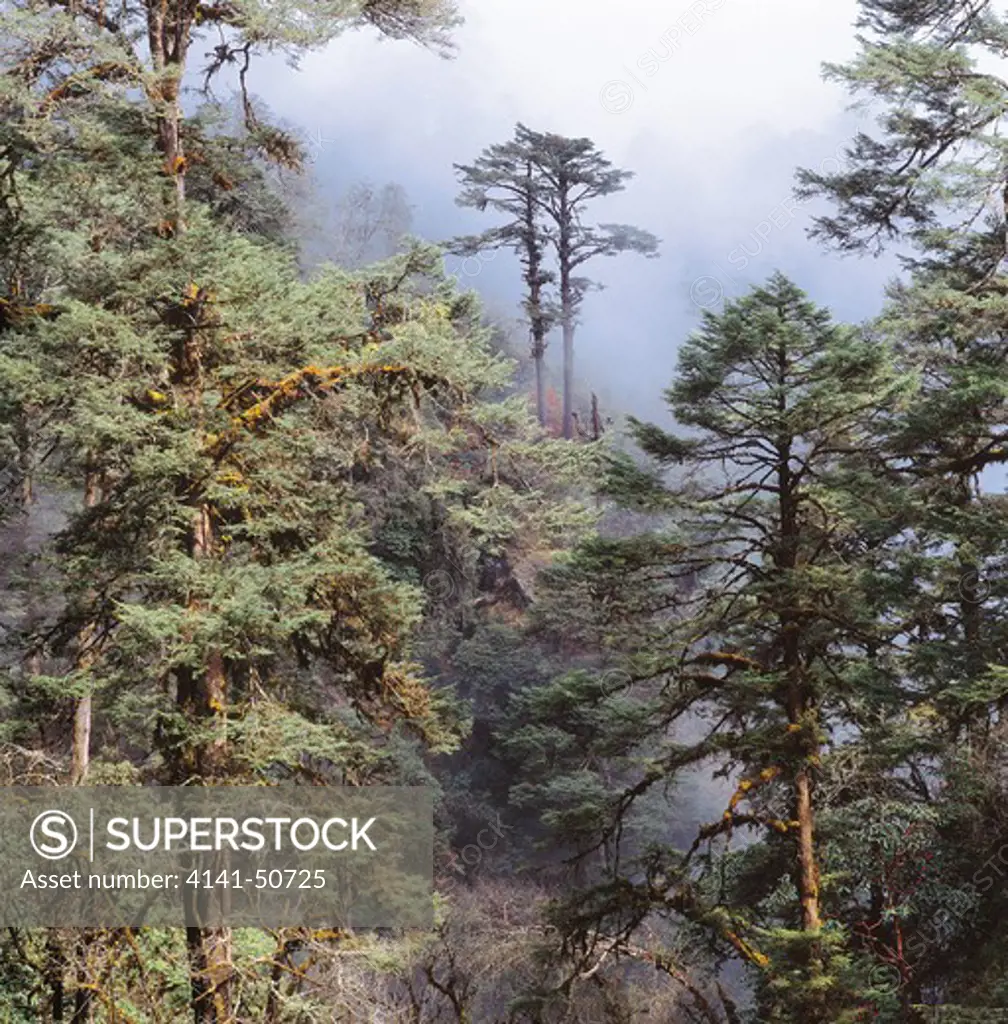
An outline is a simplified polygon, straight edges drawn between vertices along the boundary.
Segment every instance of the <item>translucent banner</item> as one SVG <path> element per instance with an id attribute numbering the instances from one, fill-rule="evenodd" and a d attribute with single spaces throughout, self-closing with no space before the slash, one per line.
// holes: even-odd
<path id="1" fill-rule="evenodd" d="M 388 787 L 284 787 L 143 787 L 0 787 L 0 927 L 249 926 L 271 927 L 296 926 L 357 929 L 384 927 L 431 928 L 433 911 L 433 793 L 429 789 Z"/>

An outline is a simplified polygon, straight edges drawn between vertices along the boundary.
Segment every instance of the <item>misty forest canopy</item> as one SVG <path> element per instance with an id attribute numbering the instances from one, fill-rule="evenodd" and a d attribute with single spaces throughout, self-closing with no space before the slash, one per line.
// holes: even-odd
<path id="1" fill-rule="evenodd" d="M 481 229 L 442 245 L 411 238 L 404 190 L 361 183 L 343 197 L 331 238 L 308 239 L 301 199 L 277 178 L 305 171 L 304 141 L 272 122 L 253 92 L 261 55 L 297 57 L 358 29 L 451 55 L 458 13 L 447 0 L 291 4 L 0 0 L 0 765 L 7 785 L 414 785 L 436 792 L 435 927 L 430 933 L 320 929 L 7 929 L 0 937 L 0 1022 L 90 1024 L 174 1022 L 556 1024 L 912 1022 L 916 1020 L 997 1021 L 1008 1011 L 1007 865 L 1008 505 L 996 487 L 1008 458 L 1008 164 L 1002 140 L 1008 85 L 994 74 L 1008 44 L 1008 22 L 984 0 L 860 0 L 860 53 L 828 71 L 875 113 L 836 175 L 798 170 L 798 192 L 829 201 L 813 233 L 840 251 L 899 246 L 906 269 L 868 325 L 844 324 L 781 273 L 704 314 L 661 377 L 669 417 L 607 431 L 590 383 L 575 376 L 575 333 L 610 256 L 658 254 L 659 241 L 644 228 L 601 221 L 605 198 L 633 186 L 593 140 L 517 124 L 512 137 L 457 156 L 458 201 Z M 514 337 L 445 272 L 444 254 L 514 253 L 528 337 Z M 562 343 L 562 395 L 551 390 L 545 355 L 555 330 Z"/>

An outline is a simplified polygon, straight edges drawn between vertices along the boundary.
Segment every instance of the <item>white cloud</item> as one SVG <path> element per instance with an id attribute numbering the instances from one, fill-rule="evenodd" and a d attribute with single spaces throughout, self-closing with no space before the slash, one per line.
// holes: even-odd
<path id="1" fill-rule="evenodd" d="M 662 260 L 647 263 L 629 255 L 591 270 L 610 287 L 588 299 L 578 343 L 578 368 L 608 386 L 614 403 L 656 411 L 662 386 L 672 373 L 675 348 L 695 322 L 699 311 L 689 300 L 691 284 L 718 264 L 732 275 L 721 283 L 729 296 L 780 267 L 841 316 L 863 317 L 876 310 L 890 265 L 828 257 L 804 237 L 810 213 L 767 219 L 789 197 L 796 165 L 816 166 L 833 156 L 854 128 L 845 92 L 821 80 L 820 63 L 853 57 L 856 0 L 679 0 L 670 5 L 647 0 L 549 0 L 474 0 L 463 4 L 467 25 L 457 34 L 458 57 L 448 62 L 409 44 L 383 42 L 366 33 L 351 34 L 304 60 L 299 74 L 280 63 L 257 68 L 256 87 L 277 113 L 334 142 L 318 157 L 318 176 L 342 183 L 355 176 L 400 181 L 424 211 L 419 226 L 434 238 L 479 228 L 484 222 L 478 214 L 455 209 L 453 163 L 471 160 L 489 143 L 506 139 L 519 119 L 535 129 L 590 136 L 615 163 L 637 173 L 627 190 L 598 209 L 599 218 L 626 220 L 656 232 L 664 241 Z M 504 258 L 476 283 L 498 303 L 517 302 L 518 280 Z M 742 244 L 751 252 L 761 249 L 739 275 L 727 257 Z"/>
<path id="2" fill-rule="evenodd" d="M 681 7 L 640 0 L 609 2 L 566 0 L 481 0 L 463 5 L 467 24 L 457 33 L 458 57 L 448 63 L 407 44 L 383 42 L 364 32 L 346 36 L 304 60 L 300 75 L 279 72 L 263 93 L 291 117 L 374 125 L 372 115 L 381 111 L 385 127 L 405 144 L 421 136 L 485 135 L 489 140 L 519 119 L 567 134 L 589 134 L 617 158 L 641 133 L 654 142 L 656 158 L 664 162 L 681 161 L 684 152 L 704 151 L 725 158 L 740 150 L 751 135 L 815 128 L 839 109 L 843 94 L 819 81 L 819 64 L 826 59 L 841 59 L 852 54 L 855 0 L 833 0 L 829 3 L 794 0 L 681 0 Z M 606 83 L 622 83 L 630 92 L 630 109 L 614 114 L 603 108 Z"/>

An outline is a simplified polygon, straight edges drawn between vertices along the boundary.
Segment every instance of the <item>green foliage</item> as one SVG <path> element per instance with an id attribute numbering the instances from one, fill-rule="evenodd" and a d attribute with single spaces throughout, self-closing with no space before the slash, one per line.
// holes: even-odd
<path id="1" fill-rule="evenodd" d="M 232 934 L 227 998 L 248 1018 L 304 1024 L 384 1012 L 426 1019 L 636 1020 L 644 1017 L 816 1024 L 911 1021 L 923 1002 L 954 1001 L 961 1019 L 993 1019 L 1008 996 L 1001 851 L 1008 847 L 1004 794 L 1008 515 L 988 476 L 1006 465 L 1005 82 L 989 69 L 1008 43 L 1008 22 L 988 4 L 930 0 L 861 0 L 861 54 L 827 73 L 876 105 L 879 132 L 858 134 L 839 173 L 800 172 L 800 191 L 836 202 L 815 234 L 852 252 L 904 239 L 913 249 L 880 317 L 865 329 L 838 324 L 782 274 L 712 312 L 683 344 L 667 398 L 674 431 L 629 417 L 633 451 L 544 438 L 476 298 L 446 277 L 439 248 L 414 240 L 383 262 L 361 267 L 369 228 L 348 217 L 344 266 L 305 267 L 271 168 L 299 169 L 302 147 L 251 102 L 247 78 L 256 55 L 280 50 L 292 59 L 360 26 L 448 53 L 458 13 L 448 0 L 197 4 L 169 25 L 148 2 L 117 8 L 17 0 L 0 8 L 0 488 L 15 550 L 4 569 L 0 766 L 13 784 L 86 779 L 126 787 L 160 782 L 434 786 L 437 790 L 437 926 L 431 935 L 352 936 L 300 929 Z M 522 258 L 536 360 L 555 321 L 564 325 L 569 386 L 574 323 L 590 283 L 577 269 L 598 256 L 656 252 L 656 239 L 631 225 L 589 224 L 582 208 L 629 181 L 591 142 L 517 126 L 514 139 L 459 167 L 462 205 L 503 214 L 507 222 L 454 243 L 459 252 L 510 246 Z M 74 1019 L 160 1021 L 190 1016 L 199 977 L 180 931 L 8 931 L 0 939 L 0 1022 L 58 1019 L 75 998 Z M 209 30 L 220 34 L 204 84 L 230 66 L 240 72 L 235 115 L 213 102 L 182 116 L 187 55 Z M 716 973 L 727 961 L 744 968 L 754 1006 L 737 1008 Z M 717 821 L 697 821 L 698 791 L 724 809 Z M 72 724 L 82 708 L 92 728 L 82 747 Z M 402 195 L 387 193 L 385 214 L 402 220 Z"/>
<path id="2" fill-rule="evenodd" d="M 681 442 L 650 426 L 635 426 L 640 448 L 655 460 L 652 472 L 618 461 L 608 489 L 616 495 L 624 484 L 629 504 L 670 515 L 677 534 L 594 539 L 544 575 L 546 591 L 534 615 L 539 633 L 577 649 L 586 666 L 515 700 L 506 743 L 529 777 L 511 792 L 519 806 L 533 806 L 591 883 L 561 901 L 556 921 L 575 946 L 600 933 L 632 937 L 657 920 L 667 930 L 700 925 L 719 950 L 741 954 L 755 969 L 763 1020 L 854 1020 L 858 999 L 849 933 L 840 920 L 822 928 L 808 925 L 806 900 L 833 909 L 834 878 L 802 864 L 799 842 L 816 811 L 798 798 L 801 780 L 881 719 L 898 719 L 907 699 L 878 649 L 882 639 L 870 594 L 873 561 L 863 555 L 877 517 L 871 505 L 878 495 L 857 487 L 879 449 L 881 428 L 912 392 L 913 378 L 899 373 L 886 346 L 833 321 L 779 274 L 761 288 L 713 313 L 680 350 L 678 375 L 667 393 L 671 411 L 692 436 Z M 662 789 L 688 778 L 685 770 L 708 763 L 739 786 L 721 821 L 702 827 L 690 849 L 678 847 L 675 829 L 655 823 L 672 812 Z M 735 829 L 756 833 L 740 850 L 730 846 Z M 659 469 L 672 461 L 683 468 L 664 486 Z"/>

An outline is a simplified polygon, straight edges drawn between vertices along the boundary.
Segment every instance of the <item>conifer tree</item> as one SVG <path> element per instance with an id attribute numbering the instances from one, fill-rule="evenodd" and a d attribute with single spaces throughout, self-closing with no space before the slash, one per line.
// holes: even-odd
<path id="1" fill-rule="evenodd" d="M 915 741 L 903 745 L 931 769 L 918 779 L 943 779 L 940 795 L 923 781 L 908 804 L 937 818 L 928 832 L 933 852 L 946 866 L 945 892 L 954 891 L 953 879 L 982 873 L 992 837 L 1004 835 L 996 808 L 1004 798 L 995 767 L 1004 756 L 1007 637 L 1004 629 L 1006 533 L 1003 490 L 1008 359 L 1004 329 L 1005 296 L 1008 292 L 1008 183 L 1003 136 L 1008 83 L 1001 73 L 1008 22 L 990 3 L 861 0 L 861 51 L 848 65 L 827 65 L 826 73 L 877 110 L 877 129 L 860 131 L 848 149 L 846 167 L 833 174 L 798 173 L 801 193 L 830 199 L 834 211 L 817 219 L 814 234 L 828 244 L 849 252 L 900 245 L 908 276 L 893 286 L 878 327 L 898 348 L 902 362 L 920 373 L 920 385 L 907 411 L 888 425 L 885 468 L 907 492 L 898 515 L 903 530 L 891 556 L 902 580 L 887 613 L 905 677 L 917 694 Z M 1000 899 L 977 900 L 976 885 L 969 883 L 952 916 L 934 895 L 918 894 L 887 940 L 889 947 L 913 950 L 892 958 L 909 996 L 940 990 L 972 1002 L 991 998 L 991 986 L 972 984 L 973 973 L 1004 974 L 1005 944 L 983 936 Z M 928 917 L 940 912 L 951 923 L 935 938 Z"/>
<path id="2" fill-rule="evenodd" d="M 594 284 L 577 271 L 593 258 L 629 251 L 656 257 L 659 241 L 648 232 L 627 224 L 587 224 L 586 209 L 593 201 L 623 190 L 633 172 L 616 169 L 591 140 L 533 131 L 519 122 L 510 142 L 489 147 L 473 165 L 457 165 L 464 189 L 457 202 L 483 210 L 489 205 L 514 217 L 508 224 L 460 242 L 468 252 L 507 244 L 521 252 L 527 291 L 526 306 L 533 337 L 533 356 L 537 361 L 537 406 L 541 425 L 545 420 L 545 398 L 540 363 L 549 326 L 558 315 L 563 333 L 563 434 L 568 440 L 574 436 L 573 388 L 574 331 L 584 295 Z M 542 285 L 557 281 L 557 312 L 543 299 Z M 555 251 L 556 273 L 542 270 L 543 250 L 547 244 Z"/>
<path id="3" fill-rule="evenodd" d="M 704 322 L 681 350 L 677 377 L 667 392 L 670 409 L 687 432 L 680 436 L 634 421 L 634 436 L 657 468 L 644 471 L 625 459 L 617 463 L 612 492 L 639 508 L 672 516 L 674 535 L 596 541 L 556 579 L 565 635 L 594 641 L 605 671 L 581 671 L 522 698 L 508 743 L 536 775 L 559 760 L 568 770 L 516 788 L 517 801 L 538 801 L 595 883 L 562 903 L 557 918 L 585 966 L 661 921 L 707 929 L 722 952 L 732 951 L 756 969 L 762 1020 L 817 1022 L 855 1019 L 858 999 L 842 922 L 832 921 L 815 786 L 819 766 L 868 729 L 874 715 L 903 699 L 897 683 L 868 656 L 878 637 L 859 553 L 872 535 L 874 516 L 857 483 L 885 410 L 891 411 L 908 384 L 894 372 L 886 346 L 832 320 L 780 274 Z M 654 817 L 668 811 L 658 792 L 689 766 L 705 763 L 738 781 L 722 819 L 701 829 L 686 853 L 677 852 L 673 831 Z M 717 851 L 740 828 L 755 831 L 756 844 L 735 853 Z M 658 469 L 678 465 L 675 484 L 666 486 Z M 691 720 L 698 739 L 677 733 Z M 593 850 L 603 855 L 601 864 L 583 859 Z"/>
<path id="4" fill-rule="evenodd" d="M 547 235 L 556 255 L 560 322 L 563 336 L 563 425 L 565 439 L 573 438 L 574 335 L 577 319 L 586 290 L 596 285 L 579 273 L 579 268 L 598 256 L 611 256 L 624 252 L 637 252 L 649 258 L 657 255 L 659 240 L 649 232 L 631 225 L 608 223 L 593 225 L 586 222 L 586 206 L 595 200 L 623 190 L 632 173 L 615 168 L 589 138 L 571 138 L 552 133 L 535 132 L 520 123 L 515 130 L 515 140 L 531 154 L 537 171 L 546 185 L 541 204 L 548 223 Z"/>
<path id="5" fill-rule="evenodd" d="M 181 236 L 188 226 L 184 179 L 193 157 L 182 115 L 181 92 L 191 43 L 206 27 L 219 27 L 222 39 L 206 72 L 206 81 L 227 65 L 237 66 L 247 128 L 266 157 L 292 168 L 300 167 L 301 155 L 292 139 L 259 120 L 248 92 L 247 73 L 254 53 L 279 46 L 293 53 L 324 43 L 349 27 L 369 23 L 390 36 L 448 46 L 447 31 L 458 20 L 448 3 L 367 3 L 355 8 L 267 11 L 252 4 L 205 5 L 181 0 L 172 4 L 148 4 L 111 13 L 103 6 L 52 3 L 25 7 L 26 34 L 15 21 L 13 38 L 25 45 L 4 68 L 8 80 L 42 92 L 43 121 L 60 100 L 126 81 L 141 88 L 149 104 L 147 121 L 134 122 L 160 149 L 163 174 L 172 185 L 166 203 L 150 191 L 144 199 L 165 239 Z M 203 429 L 206 344 L 214 319 L 203 319 L 211 294 L 191 281 L 181 287 L 163 280 L 168 293 L 148 292 L 142 302 L 157 311 L 162 328 L 179 332 L 171 346 L 171 366 L 161 386 L 172 385 L 172 404 L 190 411 L 196 451 L 213 449 L 215 438 Z M 175 760 L 175 775 L 184 766 L 209 782 L 221 773 L 227 739 L 220 728 L 228 711 L 226 651 L 212 643 L 174 671 L 177 704 L 184 718 L 215 721 L 196 736 L 194 759 Z M 194 1019 L 220 1021 L 230 1019 L 230 938 L 228 932 L 204 933 L 190 933 Z M 108 611 L 95 607 L 96 600 L 110 597 L 92 592 L 72 594 L 55 647 L 67 644 L 71 627 L 78 675 L 89 678 L 108 627 Z M 131 474 L 115 462 L 114 442 L 98 457 L 94 446 L 104 440 L 92 421 L 81 426 L 84 502 L 95 524 L 102 519 L 99 487 L 124 488 Z M 184 529 L 189 558 L 211 569 L 219 548 L 213 501 L 190 504 L 190 522 Z M 64 316 L 63 329 L 85 328 L 85 337 L 114 327 L 100 322 L 102 316 L 117 318 L 125 330 L 111 335 L 121 340 L 131 335 L 112 297 L 122 282 L 118 281 L 97 299 L 97 308 L 86 303 L 76 309 L 86 323 Z M 92 721 L 91 693 L 82 691 L 75 708 L 73 779 L 81 782 L 87 773 Z M 17 290 L 3 299 L 6 322 L 36 318 L 38 304 L 26 301 L 19 276 L 11 281 Z M 265 397 L 264 416 L 290 399 L 284 388 L 301 388 L 302 380 L 283 377 L 276 384 L 282 398 Z M 206 598 L 189 589 L 183 603 L 189 615 L 209 610 Z M 86 65 L 66 72 L 58 35 Z M 359 371 L 342 363 L 320 379 L 329 384 Z M 10 145 L 5 153 L 12 176 L 21 155 Z M 14 422 L 24 424 L 25 403 L 19 402 Z M 85 397 L 75 408 L 95 416 Z M 64 559 L 73 566 L 73 544 L 68 541 Z M 379 376 L 408 372 L 374 367 Z M 99 579 L 109 566 L 91 564 Z M 152 406 L 169 400 L 158 390 Z M 191 639 L 191 627 L 179 625 L 184 638 Z M 227 437 L 219 439 L 226 453 L 232 445 Z M 57 39 L 43 26 L 55 24 Z M 20 442 L 21 459 L 31 447 Z M 133 338 L 151 337 L 141 329 Z M 240 416 L 231 429 L 242 430 Z M 119 390 L 120 402 L 131 397 Z"/>
<path id="6" fill-rule="evenodd" d="M 424 509 L 463 550 L 465 567 L 515 548 L 553 543 L 583 514 L 556 499 L 567 481 L 584 480 L 585 455 L 557 442 L 534 443 L 523 401 L 505 398 L 514 367 L 491 352 L 473 297 L 459 297 L 444 280 L 437 251 L 422 247 L 354 275 L 329 267 L 303 281 L 294 254 L 274 230 L 259 231 L 261 205 L 219 204 L 229 140 L 188 121 L 181 128 L 202 186 L 185 197 L 184 230 L 165 229 L 162 160 L 149 112 L 136 100 L 142 72 L 95 73 L 117 55 L 116 43 L 67 14 L 43 12 L 5 22 L 3 191 L 6 232 L 0 240 L 5 282 L 0 375 L 5 476 L 16 487 L 27 479 L 66 498 L 67 523 L 45 552 L 55 599 L 28 631 L 7 637 L 21 650 L 38 650 L 38 664 L 7 672 L 7 729 L 30 728 L 60 716 L 39 754 L 60 779 L 68 744 L 73 778 L 122 783 L 267 781 L 330 764 L 348 785 L 422 778 L 419 752 L 451 750 L 463 728 L 449 695 L 430 686 L 412 654 L 412 634 L 426 608 L 421 583 L 428 551 L 389 552 L 384 526 L 409 502 Z M 189 932 L 189 1013 L 196 1021 L 228 1021 L 235 1005 L 261 1006 L 261 950 L 243 965 L 241 941 L 224 929 Z M 88 1002 L 96 960 L 121 953 L 127 937 L 91 936 L 82 952 L 64 935 L 41 940 L 53 1012 L 71 998 Z M 126 973 L 112 984 L 111 1006 L 136 980 Z M 157 950 L 155 938 L 140 935 L 140 949 Z M 76 731 L 62 712 L 73 699 Z"/>
<path id="7" fill-rule="evenodd" d="M 892 466 L 915 482 L 919 500 L 914 525 L 935 574 L 935 611 L 950 600 L 959 606 L 959 613 L 931 636 L 939 615 L 917 639 L 941 645 L 943 662 L 914 669 L 931 677 L 930 690 L 938 685 L 935 669 L 963 694 L 961 701 L 950 692 L 952 703 L 971 704 L 968 692 L 1006 652 L 996 605 L 1002 594 L 989 569 L 996 566 L 1006 540 L 997 496 L 984 494 L 983 475 L 1006 463 L 1004 406 L 1008 388 L 1008 360 L 1000 320 L 1005 296 L 1008 217 L 1004 147 L 997 128 L 1003 116 L 1008 84 L 976 64 L 986 54 L 998 53 L 1008 25 L 986 5 L 874 2 L 862 2 L 861 26 L 870 30 L 860 56 L 848 66 L 828 66 L 828 73 L 882 104 L 881 139 L 861 132 L 848 152 L 849 167 L 835 174 L 799 173 L 803 192 L 833 198 L 837 213 L 817 219 L 815 235 L 849 251 L 905 239 L 916 251 L 905 258 L 911 281 L 894 286 L 880 326 L 899 347 L 906 365 L 920 367 L 922 385 L 910 412 L 892 425 L 890 447 Z"/>
<path id="8" fill-rule="evenodd" d="M 540 426 L 546 426 L 546 389 L 544 361 L 548 334 L 555 317 L 546 288 L 554 279 L 554 274 L 543 266 L 547 242 L 542 220 L 542 199 L 538 193 L 541 187 L 531 153 L 517 141 L 489 146 L 472 165 L 455 165 L 463 187 L 456 204 L 484 211 L 488 206 L 514 218 L 502 226 L 489 229 L 481 234 L 455 240 L 451 246 L 462 255 L 474 255 L 486 250 L 506 246 L 513 248 L 519 254 L 526 291 L 524 306 L 529 323 L 531 342 L 530 351 L 535 369 L 537 415 Z"/>

